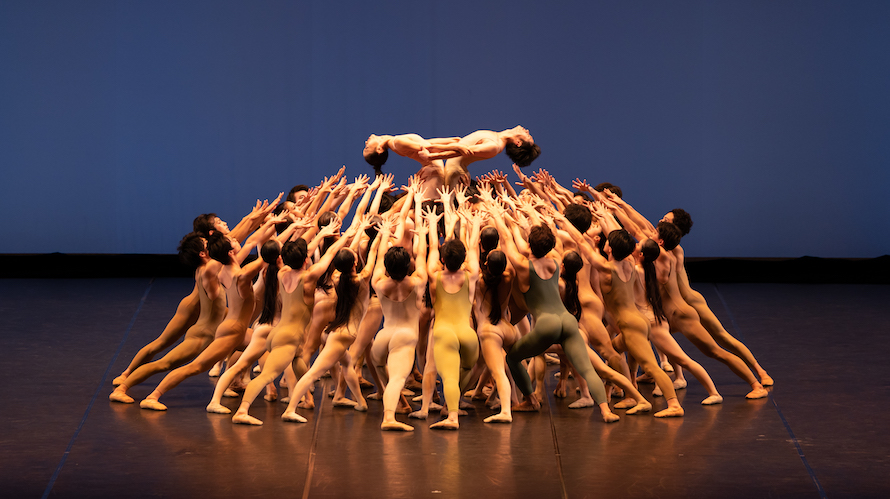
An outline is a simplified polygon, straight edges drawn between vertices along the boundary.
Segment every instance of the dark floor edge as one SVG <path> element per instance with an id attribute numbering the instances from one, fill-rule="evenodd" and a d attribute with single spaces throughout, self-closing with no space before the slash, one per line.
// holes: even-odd
<path id="1" fill-rule="evenodd" d="M 149 294 L 153 283 L 153 279 L 149 283 L 135 311 L 119 345 L 100 380 L 83 416 L 68 445 L 42 496 L 42 499 L 47 499 L 68 457 L 79 434 L 84 426 L 97 398 L 104 388 L 108 376 L 110 371 L 121 351 Z"/>
<path id="2" fill-rule="evenodd" d="M 890 254 L 875 258 L 858 259 L 803 257 L 793 258 L 686 258 L 686 267 L 691 282 L 742 283 L 863 284 L 890 284 Z M 0 278 L 122 278 L 145 277 L 193 277 L 193 271 L 179 262 L 177 255 L 159 254 L 74 254 L 52 253 L 48 254 L 0 254 Z"/>

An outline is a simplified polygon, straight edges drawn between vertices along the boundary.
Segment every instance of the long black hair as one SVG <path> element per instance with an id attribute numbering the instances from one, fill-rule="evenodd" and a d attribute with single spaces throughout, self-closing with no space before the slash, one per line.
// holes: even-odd
<path id="1" fill-rule="evenodd" d="M 582 309 L 579 297 L 578 277 L 578 273 L 583 267 L 583 261 L 580 255 L 575 251 L 569 251 L 563 258 L 563 262 L 564 272 L 559 276 L 565 281 L 565 294 L 563 300 L 567 310 L 577 319 L 580 320 Z"/>
<path id="2" fill-rule="evenodd" d="M 488 318 L 492 325 L 496 325 L 502 316 L 501 304 L 499 296 L 499 288 L 503 278 L 503 273 L 506 268 L 507 259 L 504 253 L 499 250 L 494 250 L 489 252 L 482 265 L 482 278 L 491 303 L 490 313 Z"/>
<path id="3" fill-rule="evenodd" d="M 661 322 L 666 320 L 666 318 L 661 297 L 659 290 L 655 267 L 654 263 L 660 254 L 660 249 L 658 244 L 652 239 L 647 239 L 641 245 L 641 250 L 643 257 L 642 264 L 644 271 L 644 277 L 646 296 L 647 300 L 652 307 L 656 322 L 660 324 Z"/>
<path id="4" fill-rule="evenodd" d="M 315 286 L 322 289 L 326 294 L 333 286 L 329 283 L 333 270 L 333 263 L 326 270 L 318 279 Z M 319 229 L 323 228 L 336 220 L 337 214 L 332 211 L 328 211 L 321 214 L 316 222 Z M 337 238 L 336 236 L 327 236 L 322 242 L 319 253 L 322 257 L 331 246 L 336 242 Z"/>
<path id="5" fill-rule="evenodd" d="M 281 247 L 277 240 L 272 239 L 264 243 L 260 251 L 260 256 L 268 265 L 265 271 L 264 278 L 264 282 L 265 286 L 263 298 L 264 299 L 263 306 L 258 322 L 260 324 L 271 324 L 277 311 L 278 279 L 278 275 L 279 267 L 277 262 L 281 252 Z"/>
<path id="6" fill-rule="evenodd" d="M 345 248 L 340 250 L 334 258 L 332 263 L 335 269 L 341 272 L 340 278 L 336 286 L 337 299 L 335 310 L 335 317 L 328 326 L 328 330 L 331 331 L 347 324 L 349 320 L 352 308 L 356 301 L 359 289 L 359 285 L 354 280 L 355 275 L 354 270 L 356 261 L 355 254 L 350 250 Z"/>

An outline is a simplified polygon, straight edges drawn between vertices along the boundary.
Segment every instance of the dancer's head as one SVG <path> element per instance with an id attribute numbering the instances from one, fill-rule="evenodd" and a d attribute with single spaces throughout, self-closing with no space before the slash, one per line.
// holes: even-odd
<path id="1" fill-rule="evenodd" d="M 281 248 L 281 256 L 283 263 L 289 266 L 293 269 L 301 269 L 306 261 L 308 252 L 306 240 L 299 238 L 295 241 L 287 241 Z"/>
<path id="2" fill-rule="evenodd" d="M 268 263 L 264 277 L 264 294 L 263 307 L 258 322 L 261 324 L 271 324 L 274 318 L 277 307 L 278 280 L 277 276 L 279 269 L 279 259 L 281 255 L 281 244 L 274 238 L 263 244 L 260 250 L 260 256 L 264 262 Z"/>
<path id="3" fill-rule="evenodd" d="M 565 293 L 563 301 L 567 309 L 576 319 L 580 319 L 582 309 L 579 297 L 578 288 L 578 273 L 583 267 L 583 261 L 580 255 L 575 251 L 570 251 L 563 255 L 562 268 L 563 271 L 560 276 L 563 280 L 565 285 Z"/>
<path id="4" fill-rule="evenodd" d="M 664 249 L 671 251 L 679 244 L 682 237 L 682 232 L 675 224 L 661 221 L 656 227 L 659 238 Z"/>
<path id="5" fill-rule="evenodd" d="M 388 158 L 388 149 L 386 146 L 386 138 L 372 134 L 366 141 L 363 152 L 363 156 L 366 162 L 374 168 L 376 175 L 382 175 L 382 165 L 385 164 Z"/>
<path id="6" fill-rule="evenodd" d="M 541 224 L 532 227 L 528 235 L 528 242 L 532 255 L 537 258 L 542 258 L 555 247 L 555 237 L 551 229 L 545 225 Z"/>
<path id="7" fill-rule="evenodd" d="M 196 232 L 192 232 L 183 237 L 180 242 L 177 249 L 181 262 L 191 268 L 198 268 L 202 263 L 202 253 L 206 254 L 206 247 L 207 241 L 202 235 Z"/>
<path id="8" fill-rule="evenodd" d="M 690 232 L 693 222 L 689 213 L 682 209 L 676 208 L 665 214 L 661 221 L 664 222 L 672 223 L 679 228 L 683 236 L 687 235 Z"/>
<path id="9" fill-rule="evenodd" d="M 617 196 L 622 199 L 623 195 L 621 188 L 608 182 L 603 182 L 594 187 L 594 190 L 598 192 L 603 192 L 604 190 L 608 190 Z"/>
<path id="10" fill-rule="evenodd" d="M 355 254 L 351 249 L 343 248 L 337 252 L 337 253 L 334 257 L 332 262 L 335 269 L 343 274 L 350 274 L 354 273 L 357 259 Z"/>
<path id="11" fill-rule="evenodd" d="M 411 258 L 409 252 L 404 248 L 400 246 L 393 246 L 387 250 L 384 256 L 384 267 L 391 278 L 396 281 L 402 281 L 407 275 L 410 269 Z"/>
<path id="12" fill-rule="evenodd" d="M 224 264 L 225 265 L 230 263 L 232 259 L 230 253 L 234 248 L 231 238 L 219 232 L 215 232 L 207 238 L 207 248 L 211 258 Z"/>
<path id="13" fill-rule="evenodd" d="M 580 204 L 573 203 L 568 205 L 567 205 L 564 211 L 564 215 L 569 222 L 580 232 L 583 234 L 590 228 L 592 221 L 592 215 L 590 211 L 587 207 Z"/>
<path id="14" fill-rule="evenodd" d="M 501 303 L 499 286 L 503 279 L 503 274 L 506 269 L 507 263 L 505 252 L 496 249 L 489 252 L 486 259 L 482 263 L 482 279 L 485 285 L 486 292 L 489 297 L 490 307 L 489 320 L 492 325 L 496 324 L 500 321 L 502 314 Z"/>
<path id="15" fill-rule="evenodd" d="M 540 147 L 534 141 L 528 130 L 520 126 L 518 126 L 510 130 L 514 134 L 507 142 L 505 149 L 506 154 L 518 167 L 525 167 L 530 165 L 540 154 Z"/>
<path id="16" fill-rule="evenodd" d="M 224 227 L 224 233 L 228 233 L 228 226 L 214 213 L 201 214 L 193 220 L 193 231 L 199 234 L 203 237 L 207 237 L 214 232 L 220 231 L 220 228 Z"/>
<path id="17" fill-rule="evenodd" d="M 286 201 L 293 203 L 299 203 L 308 195 L 309 187 L 303 184 L 298 184 L 291 189 L 288 194 Z"/>
<path id="18" fill-rule="evenodd" d="M 607 251 L 611 251 L 612 258 L 616 261 L 620 261 L 624 259 L 632 253 L 636 245 L 634 240 L 627 230 L 622 229 L 611 231 L 607 238 Z"/>
<path id="19" fill-rule="evenodd" d="M 459 239 L 450 239 L 443 244 L 440 253 L 442 262 L 449 271 L 454 272 L 458 271 L 465 260 L 466 256 L 466 247 Z"/>

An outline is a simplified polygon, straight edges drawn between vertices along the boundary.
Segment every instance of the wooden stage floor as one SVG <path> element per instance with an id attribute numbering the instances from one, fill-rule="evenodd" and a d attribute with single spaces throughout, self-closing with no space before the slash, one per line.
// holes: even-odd
<path id="1" fill-rule="evenodd" d="M 170 410 L 162 414 L 108 401 L 112 378 L 121 372 L 138 349 L 158 334 L 192 284 L 186 279 L 0 279 L 0 374 L 8 386 L 0 418 L 0 489 L 3 497 L 295 497 L 313 498 L 570 497 L 890 497 L 890 437 L 885 420 L 890 410 L 890 312 L 890 285 L 697 284 L 727 329 L 745 342 L 777 382 L 768 399 L 745 401 L 747 386 L 724 366 L 706 358 L 682 337 L 677 339 L 688 353 L 706 367 L 726 401 L 721 406 L 699 406 L 706 393 L 690 374 L 688 389 L 679 391 L 686 417 L 659 421 L 650 415 L 622 416 L 619 423 L 606 426 L 593 410 L 571 410 L 568 399 L 549 398 L 539 413 L 516 413 L 512 425 L 485 425 L 481 420 L 491 412 L 480 403 L 462 419 L 459 432 L 429 431 L 428 422 L 399 418 L 417 427 L 414 433 L 381 433 L 382 405 L 372 400 L 367 414 L 335 407 L 316 389 L 318 407 L 306 424 L 284 424 L 279 418 L 285 406 L 258 399 L 250 412 L 266 422 L 263 427 L 234 426 L 228 417 L 204 412 L 214 380 L 203 374 L 187 381 L 163 397 Z M 145 397 L 162 377 L 157 375 L 130 391 L 137 400 Z M 653 385 L 641 385 L 648 397 Z"/>

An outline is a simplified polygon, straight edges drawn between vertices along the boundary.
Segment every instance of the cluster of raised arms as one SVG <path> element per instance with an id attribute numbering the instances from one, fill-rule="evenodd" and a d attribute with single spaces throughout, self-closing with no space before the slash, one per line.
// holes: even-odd
<path id="1" fill-rule="evenodd" d="M 689 371 L 709 392 L 701 404 L 720 404 L 723 399 L 707 372 L 678 346 L 671 333 L 682 333 L 703 353 L 722 362 L 752 387 L 746 398 L 763 398 L 773 381 L 745 346 L 725 330 L 700 295 L 689 286 L 680 240 L 693 224 L 686 211 L 674 209 L 653 225 L 622 199 L 620 189 L 608 183 L 595 187 L 577 178 L 567 190 L 544 169 L 527 176 L 514 164 L 519 193 L 504 172 L 494 170 L 469 181 L 467 164 L 498 154 L 505 143 L 534 144 L 528 130 L 518 127 L 502 132 L 480 131 L 463 138 L 426 139 L 413 135 L 369 137 L 364 153 L 370 164 L 389 149 L 422 162 L 420 171 L 397 190 L 392 175 L 345 177 L 345 166 L 315 187 L 295 186 L 284 201 L 260 202 L 232 230 L 214 214 L 201 215 L 179 245 L 181 259 L 195 269 L 195 285 L 160 336 L 139 351 L 125 371 L 115 379 L 111 402 L 134 403 L 127 391 L 156 373 L 170 371 L 139 407 L 166 411 L 159 398 L 190 376 L 205 372 L 220 376 L 206 411 L 230 415 L 234 423 L 261 425 L 248 411 L 261 392 L 268 402 L 279 398 L 279 386 L 287 386 L 283 421 L 304 423 L 316 404 L 310 389 L 328 371 L 337 381 L 333 404 L 366 412 L 369 399 L 383 400 L 382 430 L 414 431 L 396 415 L 426 420 L 430 411 L 441 410 L 443 417 L 430 428 L 455 429 L 469 404 L 463 397 L 484 401 L 493 412 L 485 423 L 511 423 L 514 411 L 537 411 L 543 398 L 545 362 L 558 358 L 561 366 L 556 395 L 565 398 L 567 374 L 574 371 L 581 393 L 571 408 L 596 407 L 606 423 L 620 420 L 614 409 L 629 415 L 650 413 L 654 406 L 637 389 L 637 382 L 653 381 L 664 402 L 654 417 L 683 416 L 675 391 L 686 386 L 684 371 Z M 362 374 L 365 363 L 378 391 L 365 398 Z M 403 394 L 408 389 L 421 390 L 419 409 Z M 243 398 L 235 411 L 223 404 L 223 397 L 239 397 Z M 260 257 L 244 264 L 254 247 Z M 173 345 L 159 360 L 151 359 Z"/>

